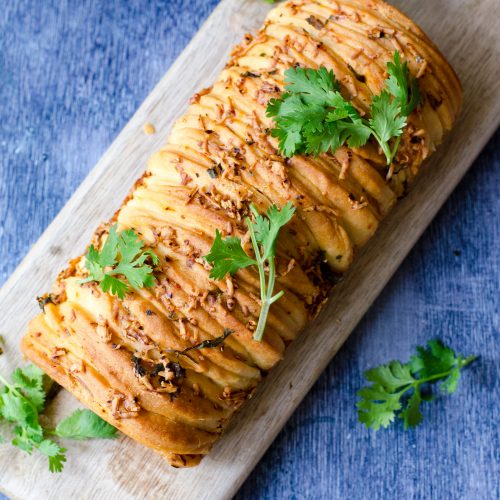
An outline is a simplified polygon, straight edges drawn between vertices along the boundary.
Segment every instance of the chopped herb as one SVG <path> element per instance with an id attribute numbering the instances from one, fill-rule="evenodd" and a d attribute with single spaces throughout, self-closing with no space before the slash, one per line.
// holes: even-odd
<path id="1" fill-rule="evenodd" d="M 254 265 L 258 268 L 260 280 L 261 308 L 258 324 L 253 336 L 256 341 L 262 340 L 270 306 L 284 294 L 283 290 L 273 296 L 273 292 L 276 278 L 275 263 L 275 250 L 280 229 L 288 223 L 294 215 L 295 208 L 290 201 L 281 210 L 274 205 L 269 208 L 265 216 L 259 214 L 254 205 L 249 206 L 256 222 L 252 222 L 247 216 L 246 223 L 249 229 L 253 248 L 255 255 L 255 259 L 248 256 L 242 247 L 240 238 L 234 237 L 227 237 L 223 239 L 221 234 L 217 229 L 215 238 L 209 253 L 205 258 L 213 266 L 209 276 L 214 279 L 221 280 L 228 274 L 233 274 L 241 269 Z M 266 280 L 266 263 L 268 270 L 268 276 Z"/>
<path id="2" fill-rule="evenodd" d="M 216 178 L 221 174 L 222 174 L 224 170 L 223 169 L 221 165 L 222 164 L 213 164 L 215 165 L 211 168 L 208 168 L 207 171 L 208 175 L 212 178 Z"/>
<path id="3" fill-rule="evenodd" d="M 225 328 L 223 333 L 224 334 L 220 336 L 210 340 L 206 340 L 195 345 L 187 348 L 179 353 L 184 354 L 192 350 L 197 350 L 207 348 L 214 348 L 220 346 L 226 339 L 230 335 L 235 331 L 230 329 Z"/>
<path id="4" fill-rule="evenodd" d="M 0 389 L 0 420 L 14 424 L 12 444 L 30 454 L 36 449 L 48 458 L 50 472 L 61 472 L 66 461 L 66 449 L 46 436 L 51 435 L 73 439 L 83 439 L 92 437 L 113 438 L 117 430 L 88 410 L 76 410 L 71 416 L 59 423 L 55 430 L 44 428 L 40 423 L 40 413 L 44 410 L 46 397 L 45 384 L 45 375 L 39 368 L 33 365 L 29 365 L 23 368 L 16 369 L 11 375 L 11 381 L 7 380 L 0 374 L 0 381 L 3 385 Z"/>
<path id="5" fill-rule="evenodd" d="M 50 294 L 45 294 L 41 296 L 37 297 L 37 299 L 36 299 L 41 310 L 45 312 L 45 306 L 49 303 L 54 303 L 53 295 L 49 293 Z"/>
<path id="6" fill-rule="evenodd" d="M 324 26 L 323 22 L 319 19 L 312 15 L 306 19 L 306 22 L 318 30 L 321 30 Z"/>
<path id="7" fill-rule="evenodd" d="M 365 76 L 360 74 L 349 64 L 348 63 L 348 67 L 358 81 L 362 83 L 366 83 L 366 78 Z"/>
<path id="8" fill-rule="evenodd" d="M 173 371 L 176 379 L 179 380 L 185 377 L 185 370 L 179 363 L 175 362 L 170 362 L 166 364 L 168 369 Z"/>
<path id="9" fill-rule="evenodd" d="M 166 364 L 160 363 L 156 364 L 150 374 L 150 375 L 154 377 L 159 376 L 160 373 L 166 370 L 173 371 L 175 379 L 180 380 L 185 377 L 185 370 L 179 363 L 175 362 L 167 362 Z M 173 352 L 178 354 L 182 354 L 182 351 L 170 350 L 167 352 Z M 160 376 L 161 380 L 164 378 Z"/>
<path id="10" fill-rule="evenodd" d="M 146 371 L 142 365 L 142 361 L 141 358 L 137 357 L 134 355 L 132 355 L 132 361 L 134 366 L 134 370 L 137 374 L 137 375 L 141 377 L 146 375 Z"/>
<path id="11" fill-rule="evenodd" d="M 388 78 L 385 83 L 385 88 L 380 94 L 373 97 L 371 106 L 369 119 L 362 118 L 357 109 L 340 94 L 340 85 L 333 72 L 321 67 L 317 70 L 309 68 L 294 67 L 285 71 L 286 90 L 279 98 L 270 100 L 267 109 L 267 116 L 274 118 L 275 127 L 272 131 L 272 136 L 278 138 L 280 152 L 288 157 L 298 154 L 310 154 L 314 156 L 330 151 L 333 153 L 346 143 L 351 148 L 364 146 L 372 135 L 386 156 L 387 164 L 391 164 L 398 150 L 400 139 L 407 122 L 407 118 L 421 100 L 417 79 L 410 76 L 407 63 L 402 63 L 399 52 L 395 51 L 393 61 L 387 63 Z M 354 75 L 359 79 L 363 79 L 362 75 Z"/>
<path id="12" fill-rule="evenodd" d="M 250 71 L 245 71 L 242 75 L 243 77 L 260 78 L 261 76 L 260 74 L 254 73 Z"/>
<path id="13" fill-rule="evenodd" d="M 111 227 L 107 238 L 100 252 L 91 244 L 85 257 L 85 266 L 89 273 L 89 277 L 81 281 L 81 284 L 93 281 L 98 282 L 102 290 L 123 299 L 129 290 L 129 285 L 134 288 L 153 287 L 155 282 L 152 266 L 146 263 L 148 259 L 156 266 L 159 261 L 157 256 L 151 249 L 143 250 L 144 244 L 139 238 L 138 234 L 132 229 L 117 232 L 117 224 Z M 126 281 L 117 277 L 116 276 L 124 277 Z"/>
<path id="14" fill-rule="evenodd" d="M 216 168 L 209 168 L 208 167 L 207 172 L 212 179 L 213 177 L 213 179 L 218 177 L 218 174 Z"/>
<path id="15" fill-rule="evenodd" d="M 417 346 L 417 355 L 413 355 L 408 363 L 404 364 L 398 361 L 393 361 L 365 372 L 365 377 L 372 385 L 364 387 L 357 393 L 361 399 L 357 404 L 359 421 L 368 427 L 378 431 L 382 427 L 387 428 L 394 420 L 396 416 L 403 419 L 405 429 L 417 426 L 424 419 L 420 409 L 422 401 L 432 401 L 432 397 L 428 391 L 422 389 L 430 389 L 431 384 L 439 382 L 441 392 L 450 394 L 456 391 L 457 385 L 462 369 L 478 357 L 474 356 L 463 358 L 437 340 L 430 340 L 426 348 Z"/>

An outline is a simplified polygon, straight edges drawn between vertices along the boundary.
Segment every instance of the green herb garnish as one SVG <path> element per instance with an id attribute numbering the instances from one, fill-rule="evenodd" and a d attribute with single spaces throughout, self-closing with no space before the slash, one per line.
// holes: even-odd
<path id="1" fill-rule="evenodd" d="M 274 205 L 269 208 L 265 216 L 259 214 L 254 205 L 249 206 L 256 222 L 251 221 L 247 216 L 245 220 L 250 232 L 255 258 L 249 257 L 242 247 L 240 238 L 234 237 L 227 237 L 223 239 L 221 234 L 217 229 L 215 238 L 209 253 L 205 258 L 213 267 L 210 273 L 211 278 L 221 280 L 228 274 L 234 274 L 239 270 L 252 265 L 258 266 L 260 281 L 261 309 L 257 326 L 253 338 L 258 341 L 262 340 L 270 306 L 283 295 L 283 290 L 273 295 L 276 277 L 275 262 L 275 254 L 276 244 L 280 229 L 290 221 L 295 211 L 294 205 L 290 202 L 281 209 Z M 266 264 L 268 272 L 266 277 Z"/>
<path id="2" fill-rule="evenodd" d="M 420 409 L 422 401 L 431 401 L 433 397 L 429 391 L 431 384 L 440 383 L 440 390 L 444 393 L 455 393 L 462 369 L 478 357 L 474 356 L 466 358 L 456 355 L 454 351 L 437 340 L 430 340 L 426 348 L 417 346 L 417 355 L 413 355 L 408 363 L 404 364 L 398 361 L 393 361 L 365 372 L 365 377 L 372 385 L 363 387 L 357 394 L 361 399 L 357 404 L 359 421 L 368 427 L 377 430 L 381 427 L 387 428 L 394 420 L 396 416 L 403 419 L 405 429 L 417 426 L 424 419 Z"/>
<path id="3" fill-rule="evenodd" d="M 185 355 L 188 351 L 197 350 L 208 348 L 214 348 L 218 347 L 224 343 L 227 337 L 229 337 L 235 331 L 230 329 L 225 328 L 222 335 L 210 340 L 206 340 L 199 343 L 195 345 L 189 347 L 181 351 L 173 351 Z"/>
<path id="4" fill-rule="evenodd" d="M 333 153 L 346 143 L 350 147 L 362 147 L 373 136 L 386 156 L 387 164 L 391 164 L 398 150 L 400 139 L 408 117 L 421 100 L 417 79 L 410 76 L 407 63 L 401 63 L 400 53 L 396 51 L 392 62 L 387 63 L 388 78 L 385 83 L 385 89 L 372 99 L 369 119 L 362 118 L 356 108 L 340 94 L 340 85 L 333 72 L 321 67 L 317 70 L 309 68 L 294 67 L 285 71 L 286 90 L 278 99 L 271 99 L 267 107 L 267 116 L 274 118 L 275 126 L 270 135 L 279 139 L 279 148 L 281 153 L 288 157 L 298 154 L 310 154 L 314 156 L 330 151 Z"/>
<path id="5" fill-rule="evenodd" d="M 0 381 L 3 385 L 0 389 L 0 422 L 4 421 L 15 425 L 13 432 L 14 436 L 11 443 L 30 454 L 36 449 L 48 458 L 50 472 L 58 472 L 62 471 L 66 457 L 66 449 L 61 447 L 58 443 L 46 437 L 50 435 L 71 439 L 102 438 L 111 438 L 116 436 L 116 429 L 89 410 L 78 410 L 58 424 L 55 430 L 47 429 L 41 426 L 39 419 L 40 413 L 44 410 L 46 396 L 45 385 L 45 375 L 39 368 L 33 365 L 29 365 L 24 368 L 18 368 L 12 373 L 10 383 L 0 374 Z"/>
<path id="6" fill-rule="evenodd" d="M 81 440 L 95 438 L 112 438 L 116 437 L 117 429 L 89 410 L 85 409 L 79 409 L 74 411 L 71 415 L 60 422 L 52 433 L 58 437 L 76 440 Z"/>
<path id="7" fill-rule="evenodd" d="M 134 230 L 130 229 L 117 232 L 117 224 L 110 228 L 108 236 L 100 252 L 91 244 L 85 257 L 85 266 L 89 273 L 89 277 L 81 281 L 82 284 L 93 281 L 98 282 L 102 290 L 118 296 L 121 300 L 129 290 L 129 285 L 136 289 L 145 287 L 149 288 L 154 286 L 155 280 L 152 266 L 146 263 L 149 258 L 153 265 L 158 265 L 159 259 L 151 249 L 143 250 L 144 244 Z M 124 277 L 126 281 L 117 277 Z"/>

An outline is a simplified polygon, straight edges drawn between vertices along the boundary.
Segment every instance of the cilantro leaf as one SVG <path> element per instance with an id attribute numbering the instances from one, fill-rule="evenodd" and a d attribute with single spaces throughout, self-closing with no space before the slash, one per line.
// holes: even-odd
<path id="1" fill-rule="evenodd" d="M 66 457 L 65 453 L 67 450 L 61 447 L 55 442 L 49 439 L 45 439 L 38 445 L 37 449 L 48 458 L 50 472 L 61 472 L 66 461 Z"/>
<path id="2" fill-rule="evenodd" d="M 267 116 L 274 118 L 276 127 L 271 131 L 271 135 L 279 139 L 279 149 L 287 156 L 301 153 L 318 155 L 329 150 L 336 151 L 345 141 L 351 141 L 352 145 L 365 144 L 370 135 L 369 130 L 362 122 L 361 117 L 356 109 L 339 92 L 340 87 L 333 73 L 322 66 L 318 70 L 296 67 L 285 71 L 286 92 L 278 99 L 271 99 L 267 108 Z"/>
<path id="3" fill-rule="evenodd" d="M 371 110 L 372 118 L 369 119 L 370 126 L 377 136 L 380 141 L 387 143 L 391 138 L 400 136 L 406 123 L 406 117 L 401 116 L 401 109 L 397 100 L 391 98 L 391 96 L 388 92 L 384 91 L 379 95 L 374 97 L 372 101 Z"/>
<path id="4" fill-rule="evenodd" d="M 97 260 L 100 266 L 104 267 L 109 266 L 113 266 L 117 261 L 118 245 L 118 241 L 117 226 L 115 223 L 110 229 L 101 251 L 100 254 L 95 250 L 98 259 Z"/>
<path id="5" fill-rule="evenodd" d="M 221 280 L 228 274 L 233 274 L 240 269 L 253 265 L 257 266 L 260 280 L 261 308 L 259 319 L 253 338 L 258 341 L 262 340 L 265 326 L 271 304 L 277 300 L 284 294 L 283 290 L 274 295 L 273 294 L 276 277 L 275 262 L 276 244 L 280 229 L 288 223 L 294 215 L 295 208 L 290 201 L 280 209 L 274 205 L 270 207 L 264 216 L 259 213 L 254 205 L 249 206 L 254 217 L 254 222 L 247 218 L 246 223 L 249 229 L 255 255 L 255 259 L 250 258 L 242 248 L 240 239 L 236 237 L 229 237 L 222 239 L 221 233 L 217 230 L 210 252 L 204 258 L 213 265 L 210 275 L 211 278 Z M 266 278 L 266 265 L 267 264 L 268 275 Z"/>
<path id="6" fill-rule="evenodd" d="M 255 265 L 256 261 L 248 256 L 242 248 L 240 238 L 236 237 L 226 237 L 224 240 L 221 233 L 216 228 L 216 233 L 215 238 L 209 253 L 205 256 L 205 260 L 214 265 L 210 273 L 210 278 L 220 280 L 224 278 L 228 273 L 232 275 L 239 270 L 251 265 Z"/>
<path id="7" fill-rule="evenodd" d="M 409 116 L 420 102 L 420 92 L 417 78 L 410 76 L 409 69 L 406 62 L 402 64 L 400 55 L 397 50 L 394 54 L 393 61 L 388 62 L 387 69 L 389 76 L 385 83 L 387 89 L 394 97 L 401 109 L 402 116 Z"/>
<path id="8" fill-rule="evenodd" d="M 110 228 L 108 236 L 100 252 L 91 244 L 85 257 L 85 266 L 90 275 L 80 283 L 95 281 L 99 283 L 102 290 L 123 299 L 129 290 L 129 285 L 133 288 L 154 287 L 155 280 L 153 273 L 153 267 L 145 262 L 149 259 L 153 265 L 157 265 L 159 261 L 158 256 L 150 249 L 144 250 L 144 244 L 134 230 L 130 229 L 117 232 L 117 224 Z"/>
<path id="9" fill-rule="evenodd" d="M 397 411 L 401 409 L 401 404 L 396 394 L 392 394 L 379 385 L 374 384 L 370 387 L 363 387 L 357 394 L 363 399 L 357 404 L 359 421 L 367 426 L 377 430 L 381 427 L 387 428 L 394 420 Z"/>
<path id="10" fill-rule="evenodd" d="M 290 201 L 281 210 L 273 204 L 268 210 L 265 217 L 259 214 L 256 208 L 252 204 L 251 209 L 256 221 L 253 224 L 256 240 L 263 247 L 262 259 L 266 260 L 275 256 L 275 250 L 277 239 L 280 229 L 288 223 L 292 218 L 296 209 Z"/>
<path id="11" fill-rule="evenodd" d="M 0 381 L 3 385 L 0 389 L 0 418 L 15 425 L 13 429 L 13 436 L 11 444 L 30 454 L 36 449 L 48 458 L 50 472 L 60 472 L 66 460 L 65 449 L 61 447 L 54 441 L 45 436 L 50 435 L 74 439 L 83 439 L 95 437 L 114 437 L 116 429 L 105 422 L 89 410 L 77 410 L 69 417 L 61 422 L 54 431 L 42 427 L 39 417 L 39 413 L 44 407 L 46 395 L 44 387 L 45 375 L 39 368 L 33 365 L 29 365 L 23 368 L 16 369 L 11 375 L 11 381 L 6 380 L 0 373 Z"/>
<path id="12" fill-rule="evenodd" d="M 379 385 L 385 390 L 392 392 L 394 392 L 398 389 L 412 383 L 414 379 L 408 366 L 402 364 L 398 361 L 392 361 L 386 365 L 381 365 L 365 372 L 365 378 L 369 381 Z"/>
<path id="13" fill-rule="evenodd" d="M 422 401 L 421 395 L 419 390 L 414 390 L 405 407 L 401 412 L 399 416 L 403 419 L 404 425 L 404 429 L 406 430 L 412 427 L 415 427 L 420 424 L 423 419 L 423 416 L 420 410 L 421 401 Z"/>
<path id="14" fill-rule="evenodd" d="M 65 453 L 66 449 L 62 448 L 60 448 L 60 452 L 55 455 L 51 456 L 48 456 L 49 467 L 49 471 L 54 473 L 58 472 L 62 472 L 65 463 L 67 459 Z"/>
<path id="15" fill-rule="evenodd" d="M 304 151 L 300 151 L 314 156 L 319 155 L 330 150 L 335 151 L 342 146 L 342 140 L 340 136 L 338 123 L 326 123 L 322 129 L 315 132 L 310 132 L 309 130 L 305 130 L 302 137 L 305 139 L 306 143 Z"/>
<path id="16" fill-rule="evenodd" d="M 116 437 L 117 429 L 108 423 L 91 411 L 86 409 L 78 409 L 69 416 L 60 422 L 57 426 L 54 433 L 59 437 L 79 440 L 91 438 L 112 438 Z"/>
<path id="17" fill-rule="evenodd" d="M 104 265 L 101 264 L 100 259 L 100 255 L 97 249 L 92 244 L 89 248 L 85 257 L 85 266 L 89 273 L 89 277 L 80 282 L 83 283 L 93 281 L 102 281 L 105 275 L 104 272 Z"/>
<path id="18" fill-rule="evenodd" d="M 427 347 L 417 346 L 417 355 L 413 355 L 410 359 L 409 364 L 413 373 L 417 373 L 421 379 L 433 376 L 437 374 L 451 370 L 456 364 L 458 360 L 454 352 L 451 348 L 444 346 L 441 341 L 433 339 L 428 342 Z"/>
<path id="19" fill-rule="evenodd" d="M 18 390 L 14 386 L 9 384 L 2 388 L 2 391 L 0 395 L 0 412 L 2 417 L 7 421 L 30 427 L 38 430 L 38 414 L 35 406 Z"/>
<path id="20" fill-rule="evenodd" d="M 317 69 L 296 67 L 285 70 L 285 90 L 281 96 L 270 100 L 266 109 L 267 116 L 273 118 L 275 126 L 271 131 L 271 135 L 279 140 L 279 151 L 288 157 L 298 154 L 308 154 L 316 156 L 329 151 L 333 153 L 345 144 L 352 148 L 364 146 L 371 136 L 378 142 L 387 159 L 387 165 L 391 164 L 397 152 L 401 136 L 409 115 L 420 102 L 420 93 L 417 79 L 410 76 L 407 63 L 402 63 L 400 54 L 396 51 L 393 58 L 387 65 L 388 78 L 385 82 L 385 88 L 380 94 L 373 97 L 371 106 L 369 119 L 362 118 L 357 109 L 340 94 L 340 86 L 333 72 L 323 67 Z"/>
<path id="21" fill-rule="evenodd" d="M 11 379 L 17 389 L 21 391 L 24 396 L 33 404 L 37 411 L 42 411 L 44 407 L 45 401 L 44 379 L 45 377 L 44 372 L 34 365 L 27 365 L 26 367 L 17 369 L 11 374 Z"/>
<path id="22" fill-rule="evenodd" d="M 290 69 L 285 72 L 285 81 L 291 94 L 301 94 L 302 99 L 306 104 L 317 105 L 329 104 L 331 100 L 331 95 L 339 91 L 340 87 L 339 83 L 335 78 L 334 72 L 323 67 L 316 70 L 308 68 L 295 67 Z"/>
<path id="23" fill-rule="evenodd" d="M 131 228 L 127 230 L 121 231 L 117 242 L 120 255 L 121 255 L 121 262 L 132 262 L 135 258 L 140 252 L 144 246 L 144 243 L 140 240 L 138 236 Z"/>
<path id="24" fill-rule="evenodd" d="M 19 425 L 14 428 L 14 437 L 11 442 L 13 445 L 30 454 L 32 453 L 33 449 L 37 447 L 43 440 L 43 430 L 40 426 L 36 427 L 31 427 Z"/>
<path id="25" fill-rule="evenodd" d="M 440 390 L 445 393 L 450 394 L 454 393 L 456 391 L 461 374 L 459 366 L 455 366 L 450 370 L 450 374 L 440 385 Z"/>
<path id="26" fill-rule="evenodd" d="M 110 291 L 112 295 L 115 295 L 122 299 L 126 296 L 125 295 L 129 290 L 127 283 L 113 276 L 107 274 L 104 275 L 100 284 L 102 291 L 106 292 Z"/>
<path id="27" fill-rule="evenodd" d="M 360 399 L 357 404 L 358 412 L 358 420 L 369 428 L 376 430 L 387 427 L 394 421 L 396 416 L 403 420 L 405 429 L 417 426 L 421 423 L 423 416 L 420 409 L 422 401 L 430 401 L 434 399 L 431 394 L 422 394 L 422 387 L 441 382 L 440 389 L 447 394 L 455 391 L 462 369 L 477 357 L 473 356 L 466 359 L 456 355 L 454 351 L 437 340 L 430 340 L 425 348 L 418 345 L 416 355 L 412 356 L 409 362 L 405 364 L 395 361 L 381 365 L 365 372 L 365 377 L 372 385 L 364 387 L 357 392 Z"/>

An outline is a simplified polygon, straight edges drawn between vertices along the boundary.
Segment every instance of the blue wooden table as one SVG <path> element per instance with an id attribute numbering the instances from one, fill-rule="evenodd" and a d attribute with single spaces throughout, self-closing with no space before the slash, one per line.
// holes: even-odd
<path id="1" fill-rule="evenodd" d="M 500 367 L 498 291 L 500 279 L 499 242 L 500 133 L 497 133 L 375 304 L 299 408 L 241 490 L 237 498 L 298 499 L 306 498 L 395 499 L 500 499 L 500 472 L 499 397 Z M 1 158 L 0 181 L 0 283 L 6 279 L 202 23 L 218 0 L 111 1 L 73 0 L 0 0 L 0 102 Z M 405 433 L 399 425 L 376 434 L 366 430 L 356 421 L 355 392 L 363 384 L 363 370 L 392 358 L 407 359 L 414 346 L 437 336 L 464 354 L 479 354 L 482 358 L 466 372 L 456 394 L 426 406 L 423 426 Z"/>

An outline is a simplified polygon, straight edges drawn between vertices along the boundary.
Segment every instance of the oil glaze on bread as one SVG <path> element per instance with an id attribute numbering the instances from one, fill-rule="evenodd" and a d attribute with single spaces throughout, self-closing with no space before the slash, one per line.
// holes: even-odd
<path id="1" fill-rule="evenodd" d="M 59 276 L 41 314 L 32 320 L 21 347 L 27 356 L 94 411 L 134 439 L 162 454 L 174 466 L 195 466 L 216 441 L 237 409 L 251 396 L 263 375 L 283 357 L 286 347 L 320 310 L 337 276 L 348 270 L 359 248 L 367 242 L 398 199 L 406 194 L 426 157 L 436 148 L 455 121 L 461 105 L 461 86 L 453 70 L 421 30 L 397 10 L 379 0 L 300 0 L 283 3 L 271 11 L 262 29 L 255 36 L 246 35 L 213 87 L 195 94 L 185 115 L 178 120 L 165 147 L 151 157 L 146 171 L 113 219 L 96 230 L 92 243 L 101 245 L 114 221 L 120 229 L 133 228 L 160 258 L 154 288 L 133 291 L 123 300 L 103 292 L 95 283 L 78 284 L 86 275 L 83 257 L 77 257 Z M 368 111 L 372 95 L 380 93 L 384 85 L 386 65 L 397 49 L 408 63 L 411 73 L 418 77 L 423 102 L 409 117 L 394 164 L 389 170 L 384 157 L 373 143 L 359 149 L 340 148 L 333 156 L 284 158 L 277 152 L 277 142 L 268 134 L 273 125 L 265 113 L 268 100 L 279 95 L 283 87 L 283 71 L 297 64 L 307 67 L 325 66 L 333 70 L 344 92 L 360 111 Z M 217 228 L 225 235 L 237 235 L 248 245 L 248 235 L 243 220 L 253 202 L 262 213 L 272 204 L 281 206 L 292 200 L 298 213 L 280 235 L 277 252 L 278 288 L 287 291 L 272 307 L 262 343 L 251 339 L 259 313 L 259 282 L 257 270 L 248 268 L 222 281 L 209 280 L 209 266 L 202 257 L 209 251 Z M 190 351 L 188 356 L 174 354 L 201 341 L 220 336 L 226 328 L 234 331 L 219 348 Z M 158 384 L 158 371 L 168 383 Z"/>

